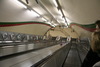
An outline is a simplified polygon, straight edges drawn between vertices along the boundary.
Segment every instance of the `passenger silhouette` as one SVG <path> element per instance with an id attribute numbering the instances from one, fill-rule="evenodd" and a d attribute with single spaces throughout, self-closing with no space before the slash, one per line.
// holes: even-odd
<path id="1" fill-rule="evenodd" d="M 90 49 L 87 54 L 81 66 L 82 67 L 92 67 L 96 62 L 100 61 L 100 20 L 96 21 L 95 25 L 96 23 L 96 30 L 92 35 L 91 41 L 91 45 Z"/>

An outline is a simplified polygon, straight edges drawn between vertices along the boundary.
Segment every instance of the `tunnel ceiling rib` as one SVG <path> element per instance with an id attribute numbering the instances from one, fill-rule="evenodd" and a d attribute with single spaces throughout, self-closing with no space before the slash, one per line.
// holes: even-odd
<path id="1" fill-rule="evenodd" d="M 67 19 L 66 21 L 65 15 L 59 2 L 59 0 L 56 0 L 56 1 L 58 5 L 58 10 L 61 10 L 62 16 L 64 18 L 67 25 L 68 27 Z"/>
<path id="2" fill-rule="evenodd" d="M 28 5 L 28 9 L 32 10 L 39 14 L 39 15 L 43 17 L 49 21 L 50 21 L 52 25 L 57 24 L 61 26 L 65 26 L 63 25 L 68 26 L 67 21 L 61 6 L 60 5 L 60 4 L 58 0 L 27 0 L 28 1 L 24 0 L 20 0 L 18 1 L 22 1 Z M 58 7 L 55 7 L 54 1 L 56 1 L 56 2 L 58 5 Z M 30 9 L 30 7 L 31 7 L 31 8 Z"/>
<path id="3" fill-rule="evenodd" d="M 59 5 L 60 6 L 56 7 L 54 2 L 55 0 L 35 0 L 38 2 L 39 1 L 47 11 L 48 13 L 49 11 L 49 13 L 53 18 L 57 23 L 58 21 L 57 25 L 58 24 L 61 26 L 68 26 L 66 18 L 64 17 L 64 13 L 63 13 L 61 8 L 58 9 L 58 7 L 61 7 L 59 3 L 57 3 L 57 0 L 56 3 L 59 4 Z"/>
<path id="4" fill-rule="evenodd" d="M 56 22 L 56 23 L 60 25 L 60 24 L 54 17 L 47 8 L 46 8 L 41 0 L 36 0 L 37 3 L 49 14 L 50 14 L 51 18 L 52 16 L 51 21 L 54 19 Z"/>
<path id="5" fill-rule="evenodd" d="M 29 0 L 27 4 L 25 0 L 18 0 L 23 3 L 27 6 L 27 10 L 28 9 L 31 11 L 32 10 L 38 14 L 39 16 L 35 19 L 38 19 L 40 22 L 39 18 L 42 18 L 40 19 L 44 20 L 45 23 L 51 23 L 49 24 L 54 25 L 55 22 L 52 22 L 53 20 L 51 22 L 52 16 L 49 14 L 48 13 L 46 10 L 45 11 L 43 7 L 40 6 L 42 5 L 36 4 L 38 3 L 34 0 Z"/>

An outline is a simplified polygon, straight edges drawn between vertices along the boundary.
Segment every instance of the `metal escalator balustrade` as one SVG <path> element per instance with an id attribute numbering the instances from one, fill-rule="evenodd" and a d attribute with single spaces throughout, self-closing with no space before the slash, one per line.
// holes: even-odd
<path id="1" fill-rule="evenodd" d="M 49 39 L 48 40 L 44 40 L 43 37 L 44 36 L 38 35 L 32 35 L 19 33 L 9 32 L 0 31 L 0 58 L 7 55 L 10 55 L 22 52 L 30 51 L 39 49 L 51 46 L 56 45 L 59 43 L 61 43 L 61 41 L 57 41 Z"/>
<path id="2" fill-rule="evenodd" d="M 28 64 L 32 67 L 66 67 L 66 64 L 65 65 L 64 63 L 64 62 L 66 58 L 66 62 L 65 63 L 67 63 L 67 67 L 74 67 L 72 66 L 76 67 L 74 66 L 79 67 L 80 67 L 81 63 L 81 57 L 78 56 L 80 56 L 80 52 L 77 52 L 80 50 L 78 48 L 80 47 L 78 45 L 80 44 L 74 43 L 73 42 L 71 47 L 71 43 L 66 45 L 64 45 L 66 46 L 62 45 L 65 46 L 59 49 L 53 53 L 51 53 L 51 54 L 44 57 L 42 59 L 42 56 L 40 61 L 38 60 L 39 61 L 33 64 L 34 65 L 30 64 L 32 65 Z M 30 57 L 30 61 L 28 60 L 29 61 L 24 61 L 18 64 L 13 66 L 13 67 L 17 67 L 20 66 L 18 67 L 23 66 L 25 67 L 26 66 L 21 64 L 25 64 L 23 63 L 27 64 L 31 61 L 32 63 L 33 61 Z M 42 55 L 44 54 L 40 54 L 40 56 Z M 39 58 L 38 56 L 37 60 Z M 50 49 L 53 50 L 55 49 Z M 61 44 L 60 46 L 62 46 Z"/>
<path id="3" fill-rule="evenodd" d="M 40 61 L 40 62 L 36 64 L 31 66 L 32 67 L 62 67 L 66 57 L 68 55 L 71 45 L 70 44 L 66 44 L 65 46 L 55 52 L 51 55 L 47 57 L 43 60 Z"/>
<path id="4" fill-rule="evenodd" d="M 90 48 L 90 43 L 88 39 L 82 39 L 77 45 L 77 49 L 79 53 L 80 57 L 83 63 L 83 61 L 88 52 Z"/>
<path id="5" fill-rule="evenodd" d="M 44 62 L 43 60 L 39 66 L 39 64 L 36 66 L 33 65 L 32 67 L 74 67 L 72 66 L 77 67 L 81 67 L 82 61 L 83 61 L 82 58 L 84 59 L 84 58 L 86 54 L 87 53 L 83 50 L 85 49 L 81 49 L 85 47 L 82 47 L 80 49 L 79 44 L 81 46 L 84 46 L 76 42 L 73 42 L 71 43 L 67 45 L 65 45 L 67 46 L 63 48 L 58 51 L 53 55 L 48 58 L 47 57 L 47 61 L 45 58 Z M 80 53 L 80 50 L 84 51 L 85 53 L 85 54 L 82 52 Z M 80 54 L 83 53 L 83 56 L 81 57 L 82 54 Z M 87 42 L 86 44 L 88 45 Z M 64 61 L 65 59 L 65 63 Z M 71 46 L 71 44 L 72 44 L 72 45 Z"/>
<path id="6" fill-rule="evenodd" d="M 64 63 L 63 67 L 81 67 L 81 65 L 87 53 L 89 48 L 89 44 L 88 40 L 84 40 L 82 43 L 82 41 L 78 42 L 72 42 L 72 45 L 67 58 L 66 57 L 65 65 Z"/>
<path id="7" fill-rule="evenodd" d="M 34 51 L 23 54 L 17 56 L 13 56 L 9 58 L 4 59 L 0 61 L 0 67 L 30 67 L 34 65 L 37 66 L 38 65 L 35 65 L 37 63 L 45 58 L 46 58 L 53 55 L 54 54 L 56 54 L 56 50 L 58 54 L 58 51 L 62 49 L 66 46 L 66 47 L 69 45 L 62 45 L 58 44 L 58 45 L 51 46 L 46 48 Z M 62 59 L 59 60 L 60 59 L 58 59 L 60 63 Z M 61 55 L 60 54 L 58 58 L 61 58 L 59 57 L 63 55 Z M 65 48 L 64 52 L 66 50 Z M 43 60 L 42 62 L 44 62 Z M 62 52 L 61 51 L 61 53 L 62 53 Z"/>

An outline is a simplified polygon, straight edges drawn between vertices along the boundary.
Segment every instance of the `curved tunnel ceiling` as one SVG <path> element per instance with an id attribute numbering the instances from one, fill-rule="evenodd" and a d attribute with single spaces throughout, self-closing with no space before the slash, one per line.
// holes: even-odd
<path id="1" fill-rule="evenodd" d="M 20 1 L 22 1 L 26 3 L 30 9 L 30 7 L 32 8 L 41 15 L 40 16 L 40 17 L 35 17 L 35 18 L 33 17 L 35 20 L 40 21 L 42 20 L 41 17 L 44 17 L 49 21 L 51 22 L 49 23 L 55 24 L 62 25 L 62 26 L 66 24 L 63 19 L 63 17 L 67 18 L 70 20 L 71 20 L 71 22 L 78 23 L 73 25 L 73 27 L 74 29 L 79 30 L 81 31 L 78 31 L 82 33 L 83 31 L 80 30 L 84 27 L 85 28 L 87 28 L 86 25 L 88 26 L 90 23 L 90 25 L 94 23 L 94 22 L 100 18 L 100 6 L 99 8 L 100 4 L 99 5 L 100 1 L 100 0 L 55 0 L 59 2 L 60 7 L 56 7 L 54 3 L 54 0 L 27 0 L 29 2 L 28 5 L 26 2 L 26 0 L 19 0 Z M 62 14 L 63 12 L 64 16 L 62 16 L 59 12 L 59 8 L 62 9 Z M 14 11 L 13 10 L 16 10 L 14 9 L 18 10 L 16 9 L 17 7 L 19 9 L 18 7 L 14 6 L 15 7 L 16 7 L 15 9 L 14 7 L 12 11 L 14 12 L 14 15 L 16 11 Z M 24 21 L 25 20 L 27 20 L 28 16 L 27 18 L 27 14 L 26 13 Z M 9 9 L 7 7 L 4 9 L 9 10 L 10 13 L 12 13 L 10 12 L 10 7 Z M 7 17 L 2 14 L 2 12 L 4 12 L 4 11 L 0 10 L 2 11 L 1 13 L 5 18 Z M 76 26 L 75 25 L 82 27 L 80 28 L 76 28 Z M 14 16 L 17 21 L 18 21 L 17 17 L 15 16 Z M 4 8 L 4 6 L 0 6 L 0 7 Z M 28 21 L 31 21 L 29 17 Z M 10 19 L 8 18 L 5 20 L 9 20 Z M 4 20 L 1 16 L 1 21 L 2 19 Z M 6 13 L 8 16 L 8 12 L 7 14 L 6 11 L 5 12 Z M 11 21 L 13 19 L 11 18 L 10 18 Z M 47 22 L 48 21 L 44 22 L 47 23 Z M 7 6 L 6 3 L 5 5 Z M 32 20 L 34 21 L 33 18 Z M 10 1 L 12 0 L 8 0 Z M 23 15 L 22 17 L 24 17 Z M 86 29 L 85 31 L 87 31 Z"/>
<path id="2" fill-rule="evenodd" d="M 89 24 L 93 23 L 97 20 L 100 19 L 100 14 L 99 16 L 100 12 L 100 0 L 57 0 L 60 2 L 60 6 L 61 5 L 63 10 L 66 17 L 75 22 L 81 24 Z"/>
<path id="3" fill-rule="evenodd" d="M 29 2 L 28 6 L 29 5 L 30 6 L 38 12 L 40 12 L 38 13 L 45 17 L 50 21 L 58 20 L 54 23 L 60 24 L 58 23 L 63 24 L 64 20 L 63 22 L 62 17 L 60 13 L 59 12 L 59 7 L 56 7 L 54 1 L 58 1 L 60 6 L 61 6 L 60 9 L 61 7 L 63 14 L 64 12 L 64 16 L 73 22 L 80 24 L 91 24 L 93 23 L 100 18 L 100 9 L 99 5 L 100 7 L 99 1 L 100 3 L 100 0 L 28 0 Z M 21 0 L 24 1 L 26 0 Z"/>

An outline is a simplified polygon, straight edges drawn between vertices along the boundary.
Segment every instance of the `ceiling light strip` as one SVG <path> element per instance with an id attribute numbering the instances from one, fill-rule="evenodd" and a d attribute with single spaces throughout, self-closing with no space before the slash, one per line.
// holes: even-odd
<path id="1" fill-rule="evenodd" d="M 36 0 L 37 3 L 49 14 L 50 14 L 53 19 L 55 19 L 56 22 L 60 25 L 62 24 L 59 24 L 59 23 L 56 19 L 47 9 L 43 4 L 41 1 L 42 0 Z"/>
<path id="2" fill-rule="evenodd" d="M 58 6 L 58 10 L 60 10 L 62 14 L 62 16 L 65 20 L 65 22 L 67 25 L 68 27 L 68 24 L 64 14 L 62 9 L 58 0 L 54 0 L 57 2 Z"/>
<path id="3" fill-rule="evenodd" d="M 47 19 L 42 16 L 30 6 L 25 3 L 21 0 L 18 0 L 19 2 L 25 6 L 26 6 L 27 9 L 31 11 L 30 12 L 36 13 L 39 18 L 39 16 L 45 21 L 47 21 Z"/>

